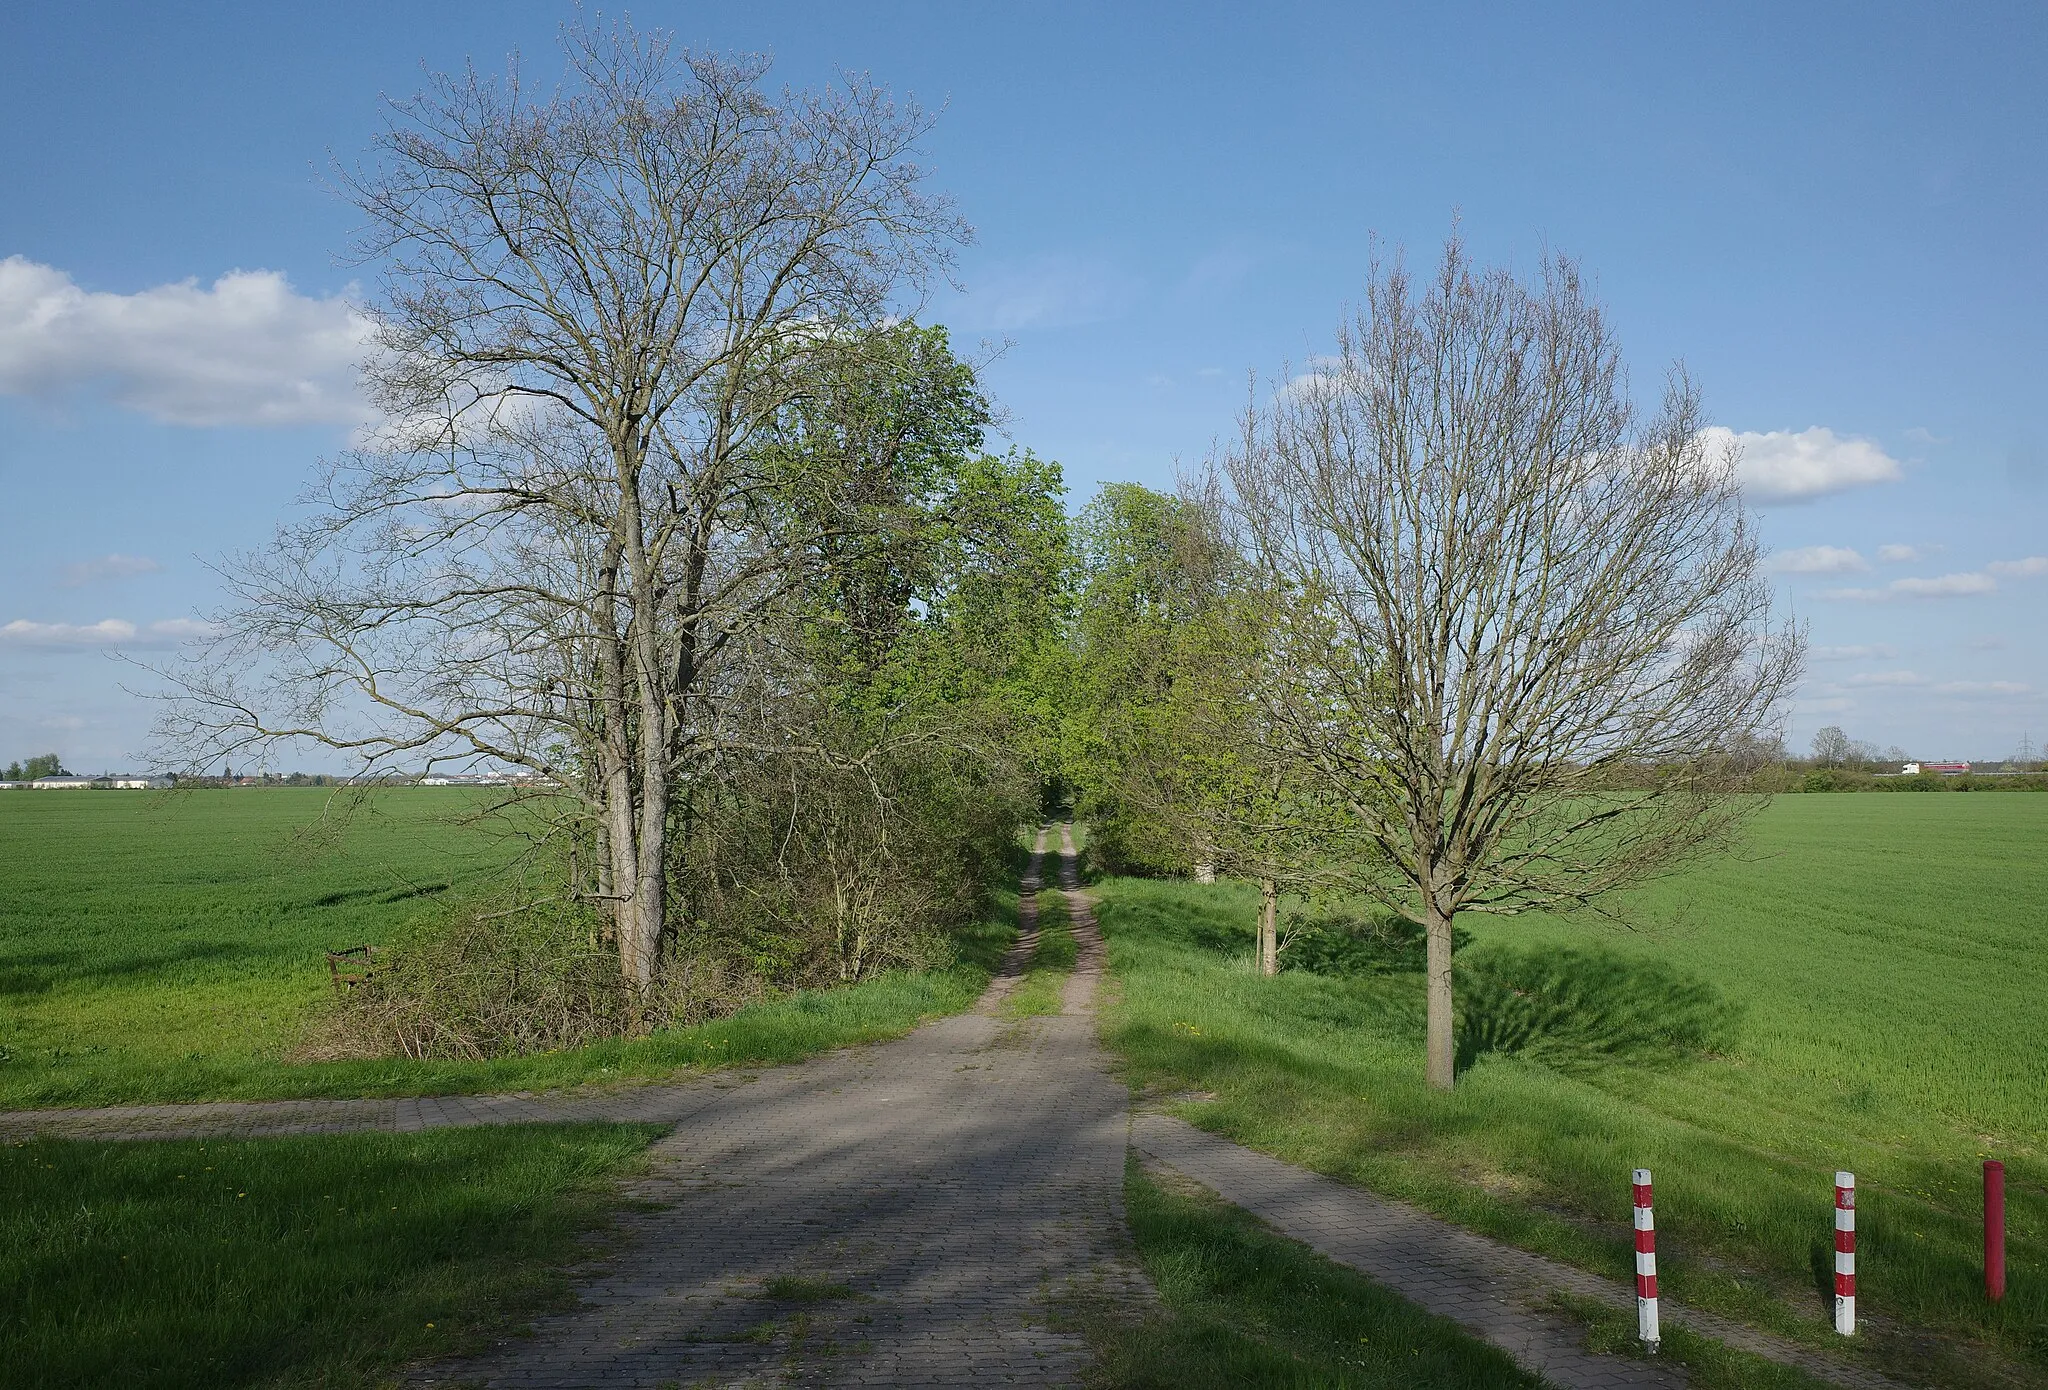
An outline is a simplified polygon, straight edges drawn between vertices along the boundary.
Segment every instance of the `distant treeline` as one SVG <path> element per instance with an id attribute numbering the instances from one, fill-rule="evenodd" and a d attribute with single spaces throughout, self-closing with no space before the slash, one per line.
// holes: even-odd
<path id="1" fill-rule="evenodd" d="M 1781 765 L 1763 769 L 1749 777 L 1752 790 L 1777 793 L 1796 792 L 1855 792 L 2048 791 L 2048 773 L 2036 772 L 2021 773 L 1981 772 L 1948 775 L 1925 772 L 1914 774 L 1880 774 L 1844 768 L 1802 768 L 1796 765 Z"/>
<path id="2" fill-rule="evenodd" d="M 175 784 L 182 789 L 208 789 L 262 787 L 329 787 L 349 784 L 352 779 L 342 776 L 295 772 L 288 774 L 266 773 L 254 776 L 210 776 L 179 773 Z M 381 784 L 401 784 L 412 779 L 385 778 L 376 780 Z"/>

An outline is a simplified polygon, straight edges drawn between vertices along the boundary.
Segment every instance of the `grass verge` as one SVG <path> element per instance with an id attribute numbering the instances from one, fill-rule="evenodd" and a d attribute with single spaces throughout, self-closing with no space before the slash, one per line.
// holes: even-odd
<path id="1" fill-rule="evenodd" d="M 2025 931 L 2030 891 L 2048 890 L 2048 866 L 2030 846 L 2048 825 L 2048 798 L 1787 797 L 1760 822 L 1754 851 L 1660 887 L 1648 914 L 1692 912 L 1637 936 L 1555 919 L 1473 924 L 1475 956 L 1503 945 L 1573 950 L 1603 966 L 1578 993 L 1573 1028 L 1606 1006 L 1595 995 L 1613 981 L 1669 986 L 1650 964 L 1710 986 L 1746 1011 L 1739 1034 L 1722 1052 L 1651 1066 L 1589 1047 L 1479 1051 L 1448 1096 L 1422 1085 L 1422 977 L 1405 962 L 1332 974 L 1291 968 L 1269 982 L 1248 969 L 1255 896 L 1242 886 L 1106 880 L 1097 908 L 1121 994 L 1105 1011 L 1104 1036 L 1141 1088 L 1211 1097 L 1175 1107 L 1192 1122 L 1323 1173 L 1405 1199 L 1469 1227 L 1625 1282 L 1631 1270 L 1628 1169 L 1657 1171 L 1660 1277 L 1672 1297 L 1841 1355 L 1943 1384 L 2048 1386 L 2048 1172 L 2040 1153 L 2041 1118 L 2015 1100 L 2043 1071 L 2037 1003 L 2048 959 Z M 1834 1169 L 1859 1173 L 1859 1336 L 1846 1345 L 1827 1328 Z M 2010 1292 L 2001 1305 L 1982 1298 L 1978 1160 L 1992 1154 L 2008 1163 Z M 1931 1027 L 1975 1042 L 1921 1046 Z"/>
<path id="2" fill-rule="evenodd" d="M 1799 1370 L 1732 1348 L 1665 1320 L 1661 1327 L 1662 1339 L 1658 1360 L 1685 1367 L 1690 1390 L 1828 1390 L 1831 1382 L 1819 1380 Z M 1635 1314 L 1588 1300 L 1560 1294 L 1551 1302 L 1555 1311 L 1586 1329 L 1586 1345 L 1592 1351 L 1643 1359 Z"/>
<path id="3" fill-rule="evenodd" d="M 1092 1383 L 1127 1390 L 1143 1387 L 1355 1387 L 1392 1390 L 1418 1386 L 1488 1390 L 1543 1384 L 1515 1366 L 1506 1354 L 1286 1237 L 1168 1170 L 1147 1171 L 1134 1156 L 1127 1165 L 1125 1193 L 1130 1227 L 1140 1260 L 1162 1297 L 1158 1311 L 1138 1319 L 1081 1303 L 1072 1311 L 1098 1355 Z"/>
<path id="4" fill-rule="evenodd" d="M 1063 1010 L 1063 987 L 1077 960 L 1078 948 L 1071 929 L 1064 893 L 1053 889 L 1039 891 L 1036 901 L 1039 937 L 1028 972 L 1006 1001 L 1005 1010 L 1009 1017 L 1018 1018 L 1042 1015 L 1059 1015 Z"/>
<path id="5" fill-rule="evenodd" d="M 1016 930 L 1015 889 L 995 893 L 986 919 L 957 935 L 953 967 L 778 998 L 710 1024 L 566 1051 L 485 1062 L 383 1060 L 304 1063 L 288 1060 L 308 1023 L 331 997 L 323 951 L 332 946 L 403 941 L 440 899 L 503 872 L 510 850 L 464 819 L 476 811 L 476 794 L 458 789 L 403 789 L 382 793 L 342 828 L 323 825 L 327 791 L 292 789 L 149 794 L 0 795 L 0 1109 L 215 1100 L 405 1095 L 535 1089 L 661 1076 L 680 1069 L 790 1062 L 826 1049 L 898 1036 L 924 1020 L 968 1007 L 979 995 Z"/>
<path id="6" fill-rule="evenodd" d="M 582 1125 L 449 1129 L 404 1136 L 378 1134 L 138 1143 L 34 1141 L 0 1152 L 0 1386 L 177 1388 L 291 1384 L 349 1387 L 382 1384 L 391 1368 L 409 1361 L 479 1350 L 532 1314 L 567 1302 L 570 1287 L 560 1268 L 605 1221 L 614 1175 L 661 1131 L 646 1126 Z"/>

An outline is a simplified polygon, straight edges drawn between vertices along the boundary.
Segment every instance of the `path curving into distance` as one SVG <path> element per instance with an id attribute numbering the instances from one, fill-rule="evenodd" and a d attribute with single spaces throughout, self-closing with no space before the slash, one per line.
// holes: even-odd
<path id="1" fill-rule="evenodd" d="M 1048 1325 L 1051 1300 L 1073 1292 L 1144 1306 L 1156 1297 L 1129 1253 L 1121 1195 L 1127 1142 L 1307 1244 L 1496 1344 L 1556 1385 L 1586 1390 L 1684 1385 L 1681 1368 L 1586 1352 L 1575 1329 L 1544 1305 L 1553 1290 L 1623 1306 L 1630 1291 L 1302 1170 L 1159 1114 L 1128 1115 L 1128 1092 L 1096 1042 L 1094 1010 L 1107 952 L 1077 877 L 1073 839 L 1062 825 L 1059 877 L 1078 950 L 1059 1015 L 1007 1020 L 1002 1007 L 1029 967 L 1038 939 L 1035 905 L 1049 832 L 1040 830 L 1020 891 L 1020 933 L 974 1011 L 930 1023 L 902 1038 L 761 1071 L 730 1070 L 673 1082 L 556 1093 L 138 1106 L 0 1113 L 0 1137 L 129 1140 L 425 1129 L 488 1124 L 625 1121 L 672 1125 L 624 1193 L 631 1203 L 619 1252 L 579 1272 L 580 1305 L 481 1357 L 415 1368 L 413 1383 L 504 1387 L 1077 1384 L 1090 1359 L 1078 1335 Z M 1842 1385 L 1895 1390 L 1895 1383 L 1746 1327 L 1668 1308 L 1703 1333 Z"/>
<path id="2" fill-rule="evenodd" d="M 1059 1016 L 1003 1020 L 1000 1005 L 1029 961 L 1036 936 L 1032 902 L 1045 840 L 1042 832 L 1024 886 L 1024 931 L 977 1010 L 932 1023 L 901 1039 L 780 1069 L 724 1090 L 651 1150 L 651 1169 L 626 1190 L 644 1208 L 626 1219 L 628 1242 L 580 1287 L 581 1306 L 481 1359 L 435 1365 L 417 1381 L 514 1387 L 844 1384 L 1075 1384 L 1090 1360 L 1079 1336 L 1048 1327 L 1048 1299 L 1070 1291 L 1145 1298 L 1147 1287 L 1123 1254 L 1122 1190 L 1128 1096 L 1095 1043 L 1091 1000 L 1102 957 L 1099 937 L 1076 922 L 1082 952 Z"/>

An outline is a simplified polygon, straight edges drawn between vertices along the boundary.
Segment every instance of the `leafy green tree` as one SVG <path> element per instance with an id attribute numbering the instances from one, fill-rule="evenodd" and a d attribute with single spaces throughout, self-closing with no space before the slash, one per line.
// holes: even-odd
<path id="1" fill-rule="evenodd" d="M 361 758 L 364 776 L 434 760 L 523 768 L 554 787 L 549 811 L 590 848 L 565 896 L 607 916 L 623 979 L 647 995 L 681 932 L 668 920 L 674 832 L 717 796 L 728 761 L 753 754 L 787 702 L 789 614 L 807 598 L 817 537 L 786 526 L 785 479 L 761 444 L 775 420 L 824 375 L 821 364 L 885 327 L 894 306 L 943 267 L 965 229 L 911 156 L 931 119 L 862 79 L 811 92 L 767 87 L 765 60 L 685 52 L 667 33 L 593 21 L 565 26 L 559 83 L 451 73 L 393 109 L 368 165 L 342 180 L 364 217 L 357 252 L 384 272 L 363 385 L 390 425 L 332 464 L 313 507 L 232 571 L 217 640 L 167 672 L 179 694 L 159 726 L 165 758 L 190 767 L 308 737 Z"/>
<path id="2" fill-rule="evenodd" d="M 71 775 L 64 768 L 58 754 L 49 753 L 28 758 L 25 763 L 18 762 L 10 764 L 0 778 L 12 781 L 33 780 L 41 778 Z"/>
<path id="3" fill-rule="evenodd" d="M 1004 862 L 1020 821 L 1034 812 L 1052 743 L 1043 711 L 1044 661 L 1058 655 L 1069 556 L 1060 470 L 1023 449 L 995 455 L 983 447 L 990 413 L 970 365 L 955 358 L 943 330 L 902 323 L 821 360 L 800 399 L 780 414 L 763 447 L 778 485 L 772 502 L 793 518 L 779 527 L 815 537 L 802 599 L 760 654 L 765 718 L 754 753 L 729 758 L 715 811 L 704 802 L 678 871 L 688 888 L 691 920 L 721 924 L 761 970 L 793 979 L 830 961 L 842 980 L 929 957 L 935 932 L 971 908 Z"/>
<path id="4" fill-rule="evenodd" d="M 1272 640 L 1274 614 L 1289 598 L 1242 561 L 1218 528 L 1215 510 L 1199 498 L 1166 495 L 1128 484 L 1108 486 L 1081 516 L 1084 586 L 1077 629 L 1081 673 L 1068 744 L 1102 857 L 1128 867 L 1241 874 L 1260 883 L 1259 962 L 1266 974 L 1279 970 L 1278 897 L 1283 888 L 1308 889 L 1329 879 L 1331 839 L 1345 822 L 1345 810 L 1301 775 L 1301 765 L 1276 743 L 1260 692 L 1285 674 L 1276 664 L 1285 651 Z"/>

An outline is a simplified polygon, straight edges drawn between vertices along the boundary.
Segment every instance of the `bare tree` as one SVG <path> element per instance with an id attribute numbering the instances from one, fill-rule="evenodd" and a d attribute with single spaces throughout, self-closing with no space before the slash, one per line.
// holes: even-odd
<path id="1" fill-rule="evenodd" d="M 1839 726 L 1827 726 L 1818 731 L 1812 742 L 1814 765 L 1824 768 L 1837 768 L 1846 766 L 1857 757 L 1857 746 Z"/>
<path id="2" fill-rule="evenodd" d="M 1733 752 L 1770 725 L 1803 664 L 1802 634 L 1775 621 L 1729 461 L 1706 455 L 1697 392 L 1674 372 L 1658 413 L 1645 420 L 1631 405 L 1613 332 L 1570 261 L 1550 259 L 1534 284 L 1472 265 L 1453 241 L 1432 283 L 1417 287 L 1402 269 L 1375 267 L 1362 308 L 1340 335 L 1337 356 L 1246 413 L 1241 440 L 1218 460 L 1231 516 L 1246 550 L 1294 595 L 1274 621 L 1292 651 L 1263 695 L 1293 752 L 1349 804 L 1366 888 L 1420 916 L 1427 930 L 1427 1080 L 1439 1088 L 1453 1085 L 1452 924 L 1458 913 L 1575 907 L 1727 842 L 1752 803 L 1724 792 Z"/>
<path id="3" fill-rule="evenodd" d="M 697 56 L 624 26 L 565 30 L 566 82 L 532 97 L 516 63 L 501 80 L 466 71 L 395 107 L 369 168 L 342 181 L 367 220 L 359 252 L 386 269 L 368 388 L 387 423 L 374 441 L 331 465 L 304 521 L 284 527 L 272 548 L 233 564 L 219 643 L 176 673 L 177 695 L 160 733 L 189 760 L 282 739 L 308 739 L 359 755 L 367 766 L 469 759 L 530 770 L 569 814 L 555 829 L 591 847 L 575 890 L 611 913 L 624 975 L 641 989 L 653 979 L 666 930 L 674 830 L 722 748 L 777 738 L 769 708 L 788 678 L 774 669 L 769 617 L 805 576 L 816 538 L 789 490 L 807 486 L 760 437 L 818 374 L 809 363 L 880 328 L 904 286 L 921 283 L 965 233 L 910 157 L 928 119 L 858 79 L 826 93 L 764 94 L 764 61 Z"/>

